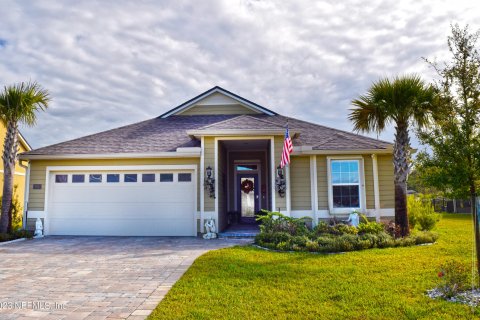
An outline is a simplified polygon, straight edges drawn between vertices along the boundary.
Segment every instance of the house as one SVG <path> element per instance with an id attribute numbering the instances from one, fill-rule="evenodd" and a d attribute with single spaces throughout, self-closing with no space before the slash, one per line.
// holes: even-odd
<path id="1" fill-rule="evenodd" d="M 26 165 L 22 164 L 17 161 L 15 166 L 14 179 L 14 197 L 18 197 L 19 202 L 23 205 L 25 196 L 25 185 Z M 18 138 L 18 153 L 22 153 L 31 150 L 31 147 L 21 133 L 19 133 Z M 6 125 L 4 121 L 0 121 L 0 141 L 4 142 L 6 137 L 7 129 Z M 0 173 L 0 197 L 3 192 L 3 182 L 4 176 L 3 165 L 3 161 L 0 160 L 0 164 L 1 168 Z M 0 151 L 3 154 L 3 145 Z"/>
<path id="2" fill-rule="evenodd" d="M 336 216 L 345 216 L 353 210 L 358 210 L 378 219 L 394 216 L 394 200 L 392 144 L 328 127 L 284 116 L 219 87 L 215 87 L 153 119 L 23 153 L 20 158 L 28 161 L 28 223 L 30 227 L 37 216 L 44 220 L 45 235 L 192 236 L 204 231 L 204 220 L 212 218 L 221 231 L 234 222 L 251 222 L 256 211 L 263 208 L 296 217 L 310 216 L 314 223 Z M 283 170 L 276 169 L 280 162 L 287 121 L 294 146 L 291 164 Z"/>

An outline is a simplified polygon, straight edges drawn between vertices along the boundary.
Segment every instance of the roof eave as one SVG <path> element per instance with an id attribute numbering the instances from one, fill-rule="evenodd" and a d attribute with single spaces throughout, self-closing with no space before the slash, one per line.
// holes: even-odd
<path id="1" fill-rule="evenodd" d="M 225 130 L 188 130 L 187 133 L 188 135 L 196 137 L 209 136 L 263 136 L 272 135 L 276 136 L 285 134 L 285 130 L 271 130 L 267 129 L 263 130 L 259 129 L 251 130 L 240 129 L 242 130 L 223 129 Z M 298 133 L 290 131 L 291 136 L 293 137 Z"/>
<path id="2" fill-rule="evenodd" d="M 18 159 L 25 160 L 40 160 L 75 159 L 128 159 L 151 158 L 189 158 L 200 157 L 201 153 L 201 148 L 188 148 L 191 149 L 199 149 L 186 151 L 180 150 L 169 152 L 141 153 L 121 153 L 99 154 L 30 154 L 20 154 Z"/>
<path id="3" fill-rule="evenodd" d="M 316 150 L 294 150 L 293 155 L 347 155 L 370 154 L 392 154 L 393 150 L 390 148 L 383 148 L 379 149 L 356 149 L 338 150 L 334 149 Z"/>

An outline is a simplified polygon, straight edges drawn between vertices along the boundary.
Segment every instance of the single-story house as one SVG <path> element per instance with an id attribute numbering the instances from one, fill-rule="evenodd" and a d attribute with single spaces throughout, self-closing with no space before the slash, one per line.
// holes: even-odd
<path id="1" fill-rule="evenodd" d="M 295 217 L 311 217 L 314 225 L 321 219 L 343 216 L 357 210 L 377 219 L 394 216 L 394 193 L 391 143 L 284 116 L 219 87 L 214 87 L 155 118 L 130 125 L 22 153 L 21 159 L 28 160 L 26 201 L 28 205 L 27 224 L 31 229 L 37 217 L 43 219 L 45 235 L 194 236 L 202 232 L 206 219 L 213 219 L 219 230 L 224 230 L 231 222 L 251 222 L 254 213 L 261 209 L 276 211 Z M 287 122 L 294 147 L 290 165 L 281 170 L 277 168 L 280 162 Z"/>

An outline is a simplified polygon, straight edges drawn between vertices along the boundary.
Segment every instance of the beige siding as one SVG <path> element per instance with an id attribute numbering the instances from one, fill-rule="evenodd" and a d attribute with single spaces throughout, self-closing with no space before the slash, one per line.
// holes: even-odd
<path id="1" fill-rule="evenodd" d="M 204 148 L 204 166 L 205 170 L 209 165 L 212 169 L 216 170 L 215 166 L 214 151 L 214 138 L 212 137 L 205 137 L 204 140 L 205 145 Z M 205 189 L 204 196 L 204 211 L 215 211 L 215 199 L 209 196 L 209 192 Z"/>
<path id="2" fill-rule="evenodd" d="M 328 190 L 327 167 L 327 160 L 326 156 L 321 155 L 317 155 L 317 175 L 318 209 L 321 210 L 328 210 Z"/>
<path id="3" fill-rule="evenodd" d="M 173 158 L 171 159 L 113 159 L 91 160 L 35 160 L 31 161 L 29 196 L 28 210 L 33 211 L 44 211 L 45 192 L 46 172 L 46 166 L 111 166 L 134 165 L 186 165 L 190 164 L 199 166 L 199 158 Z M 40 190 L 36 189 L 33 189 L 33 184 L 41 184 L 42 188 Z M 197 169 L 197 181 L 199 181 L 199 173 Z M 197 206 L 199 211 L 199 201 L 197 201 Z M 197 183 L 197 188 L 201 184 Z"/>
<path id="4" fill-rule="evenodd" d="M 233 104 L 231 105 L 197 105 L 183 112 L 178 114 L 185 115 L 209 115 L 230 114 L 256 114 L 260 113 L 245 107 L 239 104 Z"/>
<path id="5" fill-rule="evenodd" d="M 380 208 L 394 208 L 394 172 L 393 168 L 392 155 L 378 155 L 377 159 L 378 163 L 379 180 L 380 200 Z"/>
<path id="6" fill-rule="evenodd" d="M 290 167 L 290 177 L 291 181 L 290 185 L 291 191 L 291 210 L 311 210 L 311 192 L 310 169 L 310 157 L 292 157 Z"/>
<path id="7" fill-rule="evenodd" d="M 373 172 L 373 161 L 371 155 L 365 155 L 363 156 L 364 162 L 364 171 L 365 181 L 366 203 L 366 208 L 369 209 L 375 209 L 374 187 Z"/>
<path id="8" fill-rule="evenodd" d="M 275 167 L 276 167 L 280 164 L 282 151 L 283 149 L 283 143 L 284 137 L 282 136 L 276 136 L 274 139 L 274 159 Z M 275 208 L 273 208 L 273 211 L 277 211 L 279 210 L 283 212 L 286 211 L 286 196 L 282 198 L 277 193 L 275 199 L 276 203 L 275 204 Z"/>

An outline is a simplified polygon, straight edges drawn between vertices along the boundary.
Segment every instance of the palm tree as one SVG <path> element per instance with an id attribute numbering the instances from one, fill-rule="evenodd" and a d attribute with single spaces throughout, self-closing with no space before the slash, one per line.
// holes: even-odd
<path id="1" fill-rule="evenodd" d="M 394 124 L 396 129 L 393 155 L 395 195 L 395 222 L 400 228 L 401 237 L 409 234 L 408 216 L 406 199 L 407 181 L 409 170 L 410 148 L 409 125 L 420 127 L 427 125 L 433 112 L 433 101 L 436 95 L 433 87 L 424 83 L 418 75 L 407 75 L 405 76 L 397 77 L 391 81 L 387 78 L 381 79 L 373 84 L 366 94 L 352 101 L 353 108 L 348 118 L 353 122 L 355 131 L 366 132 L 374 132 L 379 133 L 383 131 L 387 125 Z"/>
<path id="2" fill-rule="evenodd" d="M 36 122 L 36 112 L 45 110 L 48 106 L 50 99 L 48 91 L 44 90 L 35 82 L 22 83 L 9 86 L 5 86 L 3 92 L 0 92 L 0 117 L 5 123 L 7 127 L 2 158 L 3 160 L 4 175 L 3 194 L 1 207 L 0 228 L 0 233 L 5 233 L 10 231 L 11 222 L 11 209 L 13 194 L 13 181 L 18 150 L 18 136 L 19 132 L 18 127 L 19 124 L 25 124 L 32 127 Z"/>

